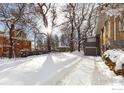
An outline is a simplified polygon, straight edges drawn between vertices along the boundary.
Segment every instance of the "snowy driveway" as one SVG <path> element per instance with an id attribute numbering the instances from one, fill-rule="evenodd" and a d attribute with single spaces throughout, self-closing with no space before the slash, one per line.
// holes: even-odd
<path id="1" fill-rule="evenodd" d="M 76 63 L 79 62 L 80 62 L 81 58 L 76 55 L 75 55 L 68 53 L 53 53 L 51 54 L 47 54 L 38 56 L 34 56 L 25 58 L 9 60 L 5 59 L 1 59 L 2 62 L 0 62 L 0 84 L 3 85 L 31 85 L 48 84 L 54 84 L 60 79 L 73 69 Z"/>
<path id="2" fill-rule="evenodd" d="M 57 83 L 59 85 L 124 85 L 124 78 L 121 76 L 116 76 L 113 71 L 110 71 L 110 70 L 105 64 L 102 60 L 101 57 L 85 56 L 83 56 L 82 58 L 82 62 L 81 60 L 70 73 Z"/>
<path id="3" fill-rule="evenodd" d="M 28 58 L 12 59 L 13 60 L 5 59 L 1 59 L 0 62 L 0 85 L 122 85 L 124 84 L 124 80 L 121 76 L 117 76 L 111 71 L 109 69 L 104 63 L 101 59 L 100 57 L 84 56 L 83 54 L 76 52 L 72 52 L 74 53 L 54 53 L 36 56 L 26 57 Z"/>

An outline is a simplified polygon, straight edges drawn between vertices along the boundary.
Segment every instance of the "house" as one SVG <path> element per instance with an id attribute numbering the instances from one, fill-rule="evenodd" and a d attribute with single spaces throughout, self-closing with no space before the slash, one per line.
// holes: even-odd
<path id="1" fill-rule="evenodd" d="M 12 36 L 13 47 L 13 51 L 15 55 L 15 56 L 19 56 L 21 52 L 27 51 L 31 51 L 31 41 L 27 39 L 27 36 L 25 32 L 23 31 L 13 31 Z M 10 42 L 8 33 L 2 32 L 0 32 L 0 56 L 8 56 L 9 54 L 9 48 L 11 47 L 9 42 Z"/>
<path id="2" fill-rule="evenodd" d="M 96 28 L 97 36 L 101 37 L 100 38 L 100 47 L 101 51 L 100 49 L 101 53 L 102 53 L 108 49 L 115 48 L 119 48 L 123 49 L 124 47 L 124 7 L 122 3 L 121 5 L 119 5 L 113 8 L 114 7 L 103 6 L 99 6 L 97 9 L 97 15 L 96 24 L 97 22 Z"/>

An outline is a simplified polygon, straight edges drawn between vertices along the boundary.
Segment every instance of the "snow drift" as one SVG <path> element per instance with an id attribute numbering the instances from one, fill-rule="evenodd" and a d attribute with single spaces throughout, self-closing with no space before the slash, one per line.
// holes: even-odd
<path id="1" fill-rule="evenodd" d="M 113 63 L 116 63 L 115 70 L 116 71 L 120 69 L 122 69 L 122 65 L 124 64 L 124 52 L 122 50 L 118 49 L 111 49 L 113 50 L 108 50 L 103 54 L 105 57 L 105 58 L 109 57 L 111 59 Z"/>

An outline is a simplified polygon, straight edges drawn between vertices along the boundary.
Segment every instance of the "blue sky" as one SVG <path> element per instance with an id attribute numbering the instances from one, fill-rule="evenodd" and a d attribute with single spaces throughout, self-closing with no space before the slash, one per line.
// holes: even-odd
<path id="1" fill-rule="evenodd" d="M 0 23 L 0 31 L 3 31 L 5 27 L 4 28 L 4 24 Z"/>

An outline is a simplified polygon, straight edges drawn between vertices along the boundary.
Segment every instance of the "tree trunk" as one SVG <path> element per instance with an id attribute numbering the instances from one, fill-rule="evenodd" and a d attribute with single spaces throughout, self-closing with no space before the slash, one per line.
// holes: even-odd
<path id="1" fill-rule="evenodd" d="M 10 42 L 9 53 L 9 58 L 12 58 L 13 56 L 13 45 L 12 36 L 12 32 L 14 28 L 14 24 L 11 24 L 11 27 L 9 33 L 10 36 L 9 37 Z"/>
<path id="2" fill-rule="evenodd" d="M 36 42 L 37 42 L 36 39 L 36 33 L 34 33 L 34 41 L 35 51 L 37 49 Z"/>
<path id="3" fill-rule="evenodd" d="M 47 38 L 47 46 L 48 52 L 51 52 L 51 44 L 50 35 L 48 33 Z"/>
<path id="4" fill-rule="evenodd" d="M 81 40 L 80 35 L 80 28 L 78 28 L 78 50 L 80 53 L 80 45 L 81 47 L 80 42 L 80 38 Z"/>
<path id="5" fill-rule="evenodd" d="M 71 33 L 71 37 L 70 46 L 70 52 L 73 52 L 74 50 L 74 44 L 73 40 L 74 32 L 73 19 L 71 22 L 72 28 L 70 29 L 72 29 Z"/>

